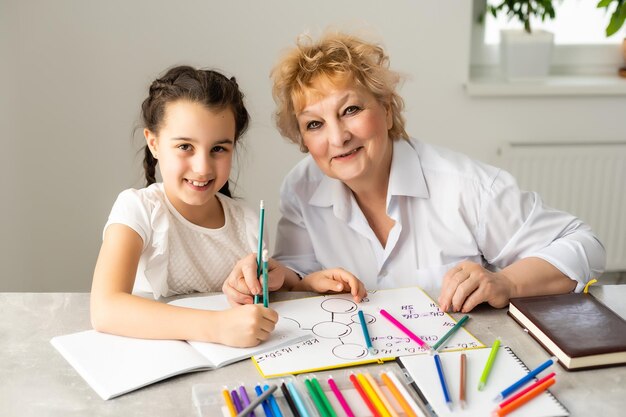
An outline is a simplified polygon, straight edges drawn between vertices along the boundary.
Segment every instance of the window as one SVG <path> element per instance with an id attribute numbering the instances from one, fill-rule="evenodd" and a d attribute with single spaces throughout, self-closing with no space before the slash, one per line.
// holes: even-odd
<path id="1" fill-rule="evenodd" d="M 621 52 L 621 44 L 624 38 L 624 27 L 608 39 L 605 35 L 605 29 L 611 16 L 606 10 L 596 8 L 598 0 L 568 0 L 554 3 L 557 18 L 552 21 L 530 21 L 533 28 L 550 30 L 555 36 L 551 75 L 599 75 L 614 76 L 618 68 L 624 64 Z M 488 14 L 483 25 L 476 22 L 485 7 L 486 0 L 474 0 L 474 22 L 472 28 L 472 45 L 470 78 L 496 74 L 499 60 L 499 30 L 505 28 L 521 28 L 521 24 L 510 20 L 505 16 L 494 17 Z"/>

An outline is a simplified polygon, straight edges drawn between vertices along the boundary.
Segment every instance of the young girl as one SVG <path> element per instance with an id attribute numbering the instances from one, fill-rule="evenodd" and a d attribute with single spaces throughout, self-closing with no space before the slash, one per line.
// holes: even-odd
<path id="1" fill-rule="evenodd" d="M 91 320 L 95 330 L 133 337 L 193 340 L 220 343 L 233 346 L 253 346 L 268 338 L 278 319 L 277 313 L 260 305 L 245 305 L 222 311 L 206 311 L 173 306 L 133 295 L 133 290 L 152 292 L 155 299 L 184 293 L 218 291 L 238 260 L 254 258 L 248 255 L 257 245 L 258 221 L 256 213 L 230 198 L 228 183 L 234 151 L 242 134 L 247 128 L 249 116 L 236 81 L 214 71 L 181 66 L 170 69 L 162 78 L 154 81 L 141 108 L 146 142 L 144 166 L 148 188 L 123 190 L 115 203 L 104 229 L 104 238 L 94 273 L 91 296 Z M 276 277 L 281 268 L 272 261 L 272 290 L 282 286 L 283 280 Z M 163 182 L 155 183 L 155 167 L 158 163 Z"/>

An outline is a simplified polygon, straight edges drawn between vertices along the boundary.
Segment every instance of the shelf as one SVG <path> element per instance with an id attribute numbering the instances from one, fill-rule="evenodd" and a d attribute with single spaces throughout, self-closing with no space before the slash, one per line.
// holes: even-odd
<path id="1" fill-rule="evenodd" d="M 585 76 L 564 75 L 560 76 L 549 76 L 546 80 L 522 82 L 510 82 L 498 77 L 490 76 L 482 76 L 472 77 L 465 85 L 468 95 L 475 97 L 520 96 L 626 96 L 626 78 L 606 75 L 600 76 Z"/>

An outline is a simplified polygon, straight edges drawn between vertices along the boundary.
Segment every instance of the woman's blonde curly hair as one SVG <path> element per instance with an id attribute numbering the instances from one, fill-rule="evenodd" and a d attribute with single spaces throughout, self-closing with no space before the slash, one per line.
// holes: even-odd
<path id="1" fill-rule="evenodd" d="M 274 114 L 276 125 L 282 136 L 299 145 L 302 152 L 309 152 L 302 140 L 295 114 L 304 108 L 308 95 L 315 89 L 314 85 L 318 82 L 330 82 L 331 85 L 338 86 L 350 80 L 371 92 L 381 104 L 388 108 L 392 113 L 393 124 L 388 133 L 391 139 L 409 139 L 404 127 L 405 123 L 402 113 L 404 102 L 395 90 L 401 79 L 399 74 L 389 69 L 389 59 L 382 47 L 351 35 L 340 33 L 327 33 L 316 43 L 309 37 L 300 37 L 296 43 L 296 47 L 286 52 L 271 71 L 271 78 L 273 82 L 272 94 L 277 106 Z"/>

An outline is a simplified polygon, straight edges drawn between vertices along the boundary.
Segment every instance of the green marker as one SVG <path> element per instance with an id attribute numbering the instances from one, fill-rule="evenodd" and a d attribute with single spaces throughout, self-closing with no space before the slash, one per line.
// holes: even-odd
<path id="1" fill-rule="evenodd" d="M 501 341 L 499 337 L 494 341 L 491 350 L 484 369 L 479 381 L 478 388 L 479 392 L 483 390 L 487 382 L 488 377 L 490 373 L 497 354 L 498 352 Z"/>
<path id="2" fill-rule="evenodd" d="M 319 413 L 323 417 L 330 417 L 322 401 L 312 383 L 308 378 L 305 378 L 304 381 L 306 387 Z"/>
<path id="3" fill-rule="evenodd" d="M 451 336 L 466 322 L 469 317 L 468 315 L 465 315 L 435 344 L 432 348 L 436 350 Z"/>

